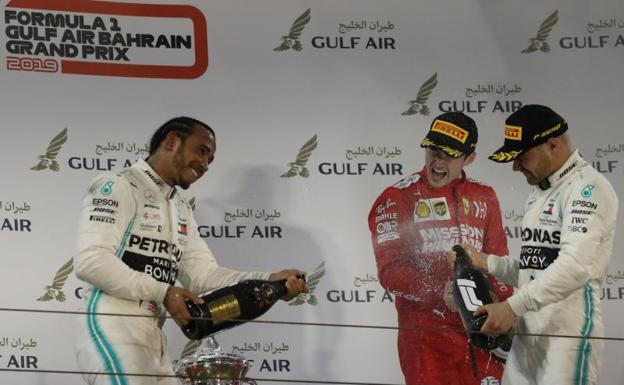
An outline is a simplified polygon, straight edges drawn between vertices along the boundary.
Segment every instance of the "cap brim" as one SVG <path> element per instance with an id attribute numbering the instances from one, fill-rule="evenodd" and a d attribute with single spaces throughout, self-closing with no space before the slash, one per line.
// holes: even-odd
<path id="1" fill-rule="evenodd" d="M 446 154 L 454 158 L 459 158 L 464 155 L 464 152 L 443 145 L 439 145 L 433 142 L 430 139 L 426 138 L 424 139 L 420 146 L 423 148 L 433 148 L 438 149 L 442 151 Z"/>
<path id="2" fill-rule="evenodd" d="M 513 149 L 506 146 L 503 146 L 487 157 L 491 160 L 501 163 L 506 163 L 514 160 L 525 151 L 521 149 Z"/>

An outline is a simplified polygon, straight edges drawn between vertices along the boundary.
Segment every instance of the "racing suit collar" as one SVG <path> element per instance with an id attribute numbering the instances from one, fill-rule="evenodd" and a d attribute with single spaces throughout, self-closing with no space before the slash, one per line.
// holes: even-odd
<path id="1" fill-rule="evenodd" d="M 155 187 L 159 189 L 164 196 L 170 199 L 175 195 L 177 191 L 175 187 L 169 186 L 147 162 L 143 159 L 139 159 L 136 163 L 134 167 L 140 170 L 142 176 L 148 183 Z"/>
<path id="2" fill-rule="evenodd" d="M 582 163 L 584 162 L 580 155 L 578 150 L 575 150 L 561 167 L 548 177 L 540 182 L 538 185 L 539 188 L 544 191 L 552 187 L 559 185 L 564 178 L 570 175 L 572 171 Z"/>

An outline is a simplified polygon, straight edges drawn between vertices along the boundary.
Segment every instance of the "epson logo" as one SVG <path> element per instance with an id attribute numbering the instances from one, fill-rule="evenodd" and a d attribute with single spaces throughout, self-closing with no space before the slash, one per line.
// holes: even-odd
<path id="1" fill-rule="evenodd" d="M 92 204 L 96 206 L 105 206 L 118 207 L 119 205 L 120 204 L 116 201 L 111 199 L 97 198 L 92 199 Z"/>
<path id="2" fill-rule="evenodd" d="M 572 205 L 573 207 L 578 206 L 584 207 L 586 208 L 597 209 L 597 205 L 596 203 L 583 200 L 574 200 Z"/>

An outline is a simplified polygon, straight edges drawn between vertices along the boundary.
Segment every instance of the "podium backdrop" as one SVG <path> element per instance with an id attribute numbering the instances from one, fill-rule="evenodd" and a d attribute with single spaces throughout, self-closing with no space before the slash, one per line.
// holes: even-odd
<path id="1" fill-rule="evenodd" d="M 21 309 L 68 312 L 79 310 L 83 285 L 72 273 L 79 205 L 89 180 L 99 172 L 126 167 L 147 155 L 147 140 L 159 125 L 173 116 L 189 115 L 209 123 L 216 132 L 218 150 L 207 175 L 183 194 L 194 199 L 199 230 L 221 264 L 235 269 L 274 270 L 294 266 L 314 274 L 310 296 L 278 305 L 261 320 L 293 322 L 289 324 L 253 323 L 217 335 L 224 350 L 255 360 L 250 375 L 259 379 L 381 383 L 402 383 L 396 348 L 396 330 L 361 328 L 352 325 L 397 326 L 393 295 L 379 285 L 366 217 L 375 197 L 387 186 L 422 168 L 425 156 L 419 145 L 433 117 L 444 111 L 460 110 L 475 118 L 480 130 L 477 161 L 467 169 L 468 175 L 492 185 L 498 193 L 511 252 L 517 253 L 527 185 L 523 176 L 485 158 L 502 143 L 504 119 L 525 103 L 547 104 L 568 120 L 573 141 L 584 157 L 611 181 L 621 198 L 624 190 L 624 135 L 622 131 L 624 40 L 624 7 L 620 0 L 525 1 L 441 0 L 432 1 L 366 0 L 173 0 L 162 1 L 2 0 L 0 115 L 2 119 L 0 211 L 1 272 L 0 377 L 5 384 L 81 384 L 80 375 L 36 371 L 76 371 L 72 329 L 76 315 L 8 310 Z M 623 337 L 624 262 L 618 237 L 603 288 L 604 321 L 608 337 Z M 623 384 L 622 341 L 606 341 L 600 385 Z M 179 358 L 187 341 L 171 320 L 165 325 L 171 358 Z M 331 324 L 335 326 L 299 325 L 295 323 Z"/>

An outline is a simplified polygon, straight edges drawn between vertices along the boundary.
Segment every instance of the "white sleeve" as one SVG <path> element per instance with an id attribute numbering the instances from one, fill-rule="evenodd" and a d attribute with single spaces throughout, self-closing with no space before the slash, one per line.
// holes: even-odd
<path id="1" fill-rule="evenodd" d="M 132 269 L 121 260 L 122 255 L 136 215 L 136 203 L 129 184 L 124 178 L 111 174 L 102 174 L 94 179 L 82 203 L 79 221 L 78 244 L 78 253 L 74 260 L 75 273 L 78 278 L 113 296 L 126 299 L 162 302 L 169 285 L 158 281 L 149 275 Z"/>
<path id="2" fill-rule="evenodd" d="M 271 273 L 269 272 L 243 272 L 234 270 L 219 266 L 207 245 L 200 237 L 198 232 L 197 225 L 191 213 L 190 214 L 188 243 L 181 260 L 178 278 L 183 286 L 195 293 L 201 293 L 210 290 L 229 285 L 245 279 L 268 279 Z"/>
<path id="3" fill-rule="evenodd" d="M 581 178 L 574 182 L 562 197 L 562 213 L 561 246 L 556 260 L 534 280 L 518 290 L 518 292 L 507 300 L 516 315 L 521 315 L 529 311 L 536 311 L 549 304 L 563 300 L 576 290 L 582 287 L 591 280 L 601 280 L 605 272 L 610 259 L 618 206 L 618 200 L 612 187 L 602 175 L 597 174 L 589 178 Z"/>
<path id="4" fill-rule="evenodd" d="M 517 260 L 510 256 L 506 256 L 502 257 L 494 255 L 488 255 L 487 260 L 488 272 L 502 281 L 512 286 L 516 287 L 518 283 L 519 264 Z"/>

